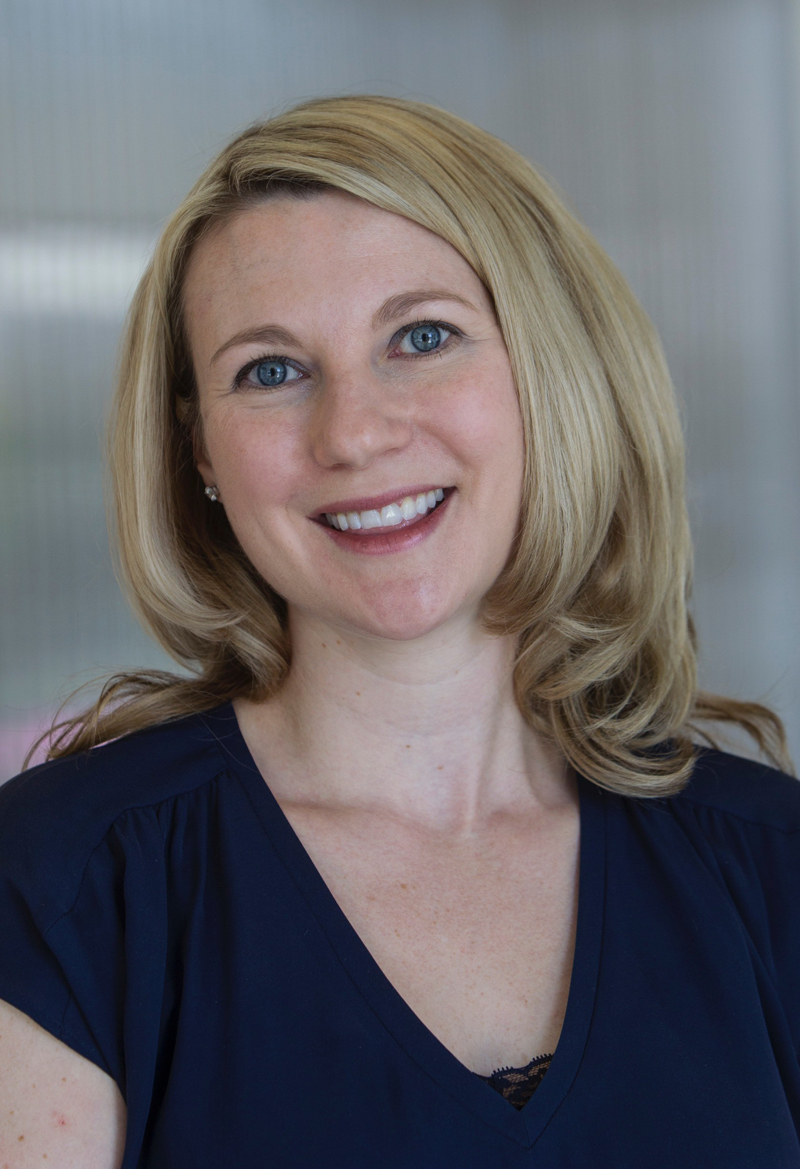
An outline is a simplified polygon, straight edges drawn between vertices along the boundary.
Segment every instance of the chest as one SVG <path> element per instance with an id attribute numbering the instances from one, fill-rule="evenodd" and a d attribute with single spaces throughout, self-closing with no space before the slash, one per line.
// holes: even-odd
<path id="1" fill-rule="evenodd" d="M 434 836 L 373 816 L 332 816 L 290 807 L 283 809 L 338 904 L 390 982 L 425 1025 L 466 1066 L 484 1075 L 501 1066 L 522 1066 L 535 1056 L 555 1050 L 566 1007 L 575 938 L 579 820 L 571 808 L 536 822 L 498 822 L 484 832 L 463 837 Z"/>
<path id="2" fill-rule="evenodd" d="M 569 1003 L 554 1061 L 526 1109 L 519 1113 L 444 1050 L 429 1030 L 384 977 L 331 896 L 340 866 L 343 879 L 335 893 L 344 900 L 362 867 L 389 886 L 420 853 L 399 848 L 397 832 L 379 833 L 377 824 L 322 834 L 312 866 L 314 823 L 304 824 L 305 850 L 253 770 L 243 770 L 236 803 L 215 803 L 211 818 L 193 811 L 176 837 L 166 885 L 159 864 L 145 912 L 126 914 L 127 992 L 123 1033 L 128 1082 L 130 1156 L 125 1166 L 139 1164 L 137 1134 L 146 1133 L 142 1164 L 158 1169 L 181 1165 L 261 1165 L 299 1169 L 342 1164 L 351 1169 L 442 1169 L 495 1169 L 592 1169 L 607 1165 L 662 1169 L 701 1164 L 708 1169 L 800 1166 L 795 1122 L 800 1115 L 795 1031 L 747 932 L 693 846 L 656 805 L 633 808 L 585 783 L 581 789 L 580 909 Z M 521 861 L 534 855 L 506 836 L 491 853 L 500 887 L 546 873 L 560 862 L 536 846 L 541 865 Z M 86 918 L 99 933 L 97 971 L 104 974 L 111 954 L 91 897 Z M 176 952 L 156 961 L 164 937 L 175 940 Z M 389 897 L 377 914 L 379 927 L 393 904 Z M 100 995 L 82 1000 L 94 1016 Z M 456 869 L 464 881 L 473 869 L 466 863 Z M 171 896 L 160 915 L 162 885 Z M 485 883 L 493 866 L 479 865 Z"/>

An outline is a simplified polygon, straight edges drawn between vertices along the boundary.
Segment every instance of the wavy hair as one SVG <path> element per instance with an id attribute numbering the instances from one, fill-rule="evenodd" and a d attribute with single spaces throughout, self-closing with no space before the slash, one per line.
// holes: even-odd
<path id="1" fill-rule="evenodd" d="M 781 720 L 764 706 L 698 693 L 694 633 L 687 607 L 691 570 L 691 544 L 684 499 L 684 447 L 674 394 L 657 334 L 617 269 L 539 173 L 509 145 L 449 113 L 427 105 L 384 97 L 353 96 L 309 101 L 238 135 L 206 170 L 166 226 L 133 300 L 125 331 L 110 431 L 114 516 L 121 576 L 140 622 L 189 673 L 188 678 L 152 670 L 114 676 L 88 711 L 54 723 L 49 734 L 49 758 L 81 751 L 111 738 L 237 698 L 266 699 L 278 690 L 290 664 L 285 604 L 248 563 L 221 509 L 208 506 L 195 462 L 199 408 L 182 322 L 182 286 L 191 248 L 211 226 L 245 207 L 275 196 L 306 198 L 333 187 L 420 224 L 449 242 L 473 268 L 492 298 L 518 389 L 526 446 L 525 490 L 517 535 L 508 564 L 483 603 L 487 629 L 516 637 L 515 694 L 528 723 L 555 742 L 576 770 L 599 785 L 628 795 L 663 796 L 677 792 L 690 776 L 699 720 L 740 724 L 776 764 L 790 768 Z"/>

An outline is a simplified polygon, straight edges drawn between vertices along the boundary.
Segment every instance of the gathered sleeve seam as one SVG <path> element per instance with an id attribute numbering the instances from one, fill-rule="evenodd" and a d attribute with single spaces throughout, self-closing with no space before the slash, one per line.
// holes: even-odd
<path id="1" fill-rule="evenodd" d="M 156 811 L 160 808 L 173 802 L 179 797 L 199 790 L 215 781 L 226 772 L 221 766 L 200 783 L 189 788 L 184 792 L 177 792 L 158 800 L 142 802 L 141 804 L 132 803 L 119 810 L 104 828 L 102 836 L 89 850 L 79 878 L 76 884 L 76 891 L 69 905 L 60 911 L 47 926 L 42 928 L 42 938 L 47 941 L 48 936 L 62 920 L 70 915 L 79 901 L 88 870 L 93 858 L 107 840 L 109 835 L 121 819 L 132 811 L 149 810 Z"/>
<path id="2" fill-rule="evenodd" d="M 790 828 L 746 816 L 740 813 L 700 799 L 681 793 L 675 799 L 691 805 L 695 808 L 701 808 L 749 826 L 777 832 L 785 836 L 800 836 L 800 826 Z M 797 785 L 800 789 L 800 780 Z"/>

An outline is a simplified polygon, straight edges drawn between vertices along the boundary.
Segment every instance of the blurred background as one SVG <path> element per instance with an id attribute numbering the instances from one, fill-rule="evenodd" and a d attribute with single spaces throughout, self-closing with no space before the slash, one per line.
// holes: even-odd
<path id="1" fill-rule="evenodd" d="M 446 107 L 509 141 L 548 173 L 624 272 L 661 332 L 681 400 L 688 442 L 690 502 L 697 550 L 694 609 L 701 641 L 701 673 L 706 688 L 772 703 L 786 721 L 796 760 L 800 747 L 800 0 L 283 0 L 0 0 L 0 779 L 17 772 L 31 739 L 75 685 L 121 667 L 170 664 L 135 624 L 113 577 L 103 510 L 101 434 L 112 385 L 117 341 L 126 306 L 160 226 L 207 162 L 236 131 L 307 96 L 371 91 L 423 100 Z"/>

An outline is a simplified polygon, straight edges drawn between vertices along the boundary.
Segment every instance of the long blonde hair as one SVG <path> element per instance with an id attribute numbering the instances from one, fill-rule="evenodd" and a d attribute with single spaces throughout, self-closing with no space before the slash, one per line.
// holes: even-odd
<path id="1" fill-rule="evenodd" d="M 789 767 L 781 721 L 763 706 L 697 693 L 694 635 L 687 607 L 692 551 L 684 501 L 683 441 L 672 388 L 657 334 L 616 268 L 536 170 L 504 142 L 448 113 L 426 105 L 383 97 L 356 96 L 309 101 L 238 136 L 207 169 L 167 225 L 133 300 L 124 339 L 109 439 L 120 567 L 134 608 L 145 627 L 191 673 L 188 678 L 155 671 L 115 675 L 90 710 L 53 725 L 48 756 L 59 757 L 143 727 L 215 706 L 240 695 L 263 700 L 276 693 L 290 666 L 285 605 L 247 561 L 220 508 L 208 506 L 193 457 L 199 413 L 181 317 L 182 284 L 190 251 L 205 230 L 237 210 L 277 194 L 300 198 L 334 187 L 423 225 L 451 244 L 471 265 L 491 295 L 516 379 L 526 438 L 526 486 L 518 534 L 508 565 L 484 602 L 486 628 L 518 639 L 514 684 L 519 707 L 534 728 L 554 740 L 577 771 L 603 787 L 638 796 L 664 796 L 679 790 L 690 773 L 695 750 L 692 728 L 698 718 L 739 723 L 776 763 Z"/>

